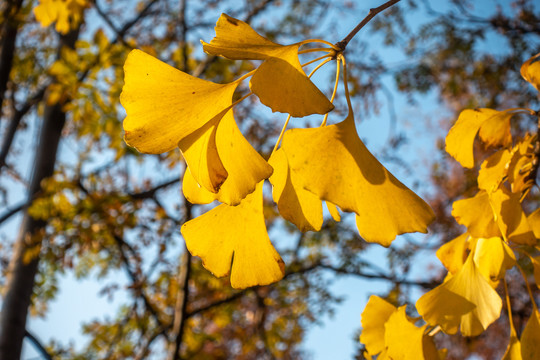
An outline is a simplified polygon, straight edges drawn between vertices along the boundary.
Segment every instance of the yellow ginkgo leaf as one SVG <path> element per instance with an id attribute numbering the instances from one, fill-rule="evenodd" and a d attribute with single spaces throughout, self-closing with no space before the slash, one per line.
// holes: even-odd
<path id="1" fill-rule="evenodd" d="M 516 261 L 515 255 L 508 245 L 499 237 L 487 238 L 489 239 L 482 238 L 477 240 L 474 252 L 474 262 L 479 271 L 488 279 L 495 282 L 503 278 L 507 270 L 511 268 L 515 265 Z"/>
<path id="2" fill-rule="evenodd" d="M 432 339 L 428 336 L 423 334 L 427 326 L 417 327 L 409 319 L 405 312 L 406 306 L 401 306 L 394 312 L 390 316 L 386 322 L 384 336 L 388 357 L 394 360 L 422 360 L 424 359 L 431 360 L 435 358 L 424 355 L 424 346 L 431 356 L 433 352 L 434 345 Z M 439 358 L 435 348 L 435 355 Z"/>
<path id="3" fill-rule="evenodd" d="M 37 20 L 40 22 L 41 26 L 46 27 L 56 22 L 55 28 L 59 33 L 64 34 L 76 28 L 82 22 L 82 14 L 84 10 L 89 5 L 87 0 L 40 0 L 38 5 L 34 9 L 34 14 Z"/>
<path id="4" fill-rule="evenodd" d="M 327 208 L 332 218 L 337 222 L 341 221 L 341 215 L 336 205 L 326 201 Z"/>
<path id="5" fill-rule="evenodd" d="M 257 33 L 246 23 L 222 13 L 215 27 L 216 35 L 209 43 L 202 42 L 204 51 L 213 55 L 219 55 L 231 59 L 248 59 L 265 60 L 254 73 L 250 82 L 250 88 L 259 98 L 261 102 L 276 111 L 290 114 L 294 117 L 300 117 L 312 114 L 324 114 L 335 108 L 332 104 L 309 79 L 304 72 L 298 58 L 298 50 L 301 44 L 283 45 L 272 42 Z"/>
<path id="6" fill-rule="evenodd" d="M 481 131 L 481 138 L 489 145 L 505 145 L 511 142 L 510 127 L 510 123 L 511 113 L 504 112 L 483 108 L 472 110 L 468 109 L 461 112 L 456 122 L 450 130 L 446 138 L 446 151 L 464 167 L 471 168 L 474 166 L 474 159 L 473 150 L 474 140 L 478 132 Z"/>
<path id="7" fill-rule="evenodd" d="M 473 257 L 469 256 L 461 269 L 447 281 L 425 294 L 417 301 L 416 306 L 419 313 L 429 325 L 435 326 L 439 324 L 445 333 L 454 334 L 459 326 L 463 336 L 474 336 L 480 334 L 493 322 L 499 318 L 502 305 L 502 301 L 496 292 L 490 285 L 488 281 L 479 271 L 473 261 Z"/>
<path id="8" fill-rule="evenodd" d="M 526 135 L 525 138 L 518 142 L 513 150 L 513 155 L 508 170 L 508 180 L 511 185 L 512 192 L 516 193 L 520 193 L 531 187 L 534 183 L 529 179 L 531 171 L 533 168 L 532 164 L 534 147 L 533 143 L 536 139 L 536 136 Z"/>
<path id="9" fill-rule="evenodd" d="M 540 91 L 540 62 L 536 60 L 540 55 L 540 53 L 532 57 L 527 60 L 522 66 L 520 71 L 523 78 L 534 86 L 538 90 Z"/>
<path id="10" fill-rule="evenodd" d="M 263 212 L 263 182 L 260 182 L 254 192 L 246 197 L 238 206 L 231 206 L 223 204 L 196 218 L 185 223 L 181 229 L 188 249 L 192 255 L 201 257 L 204 267 L 218 277 L 224 276 L 230 273 L 231 286 L 235 288 L 244 288 L 259 285 L 266 285 L 281 279 L 284 274 L 284 264 L 279 255 L 271 243 L 267 233 Z"/>
<path id="11" fill-rule="evenodd" d="M 530 227 L 534 234 L 535 238 L 540 239 L 540 208 L 538 208 L 530 214 L 528 215 L 527 219 Z"/>
<path id="12" fill-rule="evenodd" d="M 201 127 L 190 134 L 178 142 L 179 147 L 192 175 L 196 182 L 207 190 L 213 193 L 217 193 L 228 175 L 227 171 L 224 167 L 218 153 L 215 139 L 217 126 L 225 112 L 222 112 Z"/>
<path id="13" fill-rule="evenodd" d="M 136 148 L 141 152 L 157 154 L 172 150 L 177 147 L 178 142 L 206 124 L 232 105 L 232 96 L 238 84 L 234 83 L 221 85 L 193 77 L 178 70 L 139 50 L 133 50 L 128 56 L 124 66 L 125 76 L 125 83 L 120 100 L 126 111 L 127 115 L 124 121 L 125 139 L 126 143 Z"/>
<path id="14" fill-rule="evenodd" d="M 540 288 L 540 257 L 532 257 L 531 255 L 530 259 L 533 266 L 534 276 L 537 287 Z"/>
<path id="15" fill-rule="evenodd" d="M 356 221 L 360 235 L 367 241 L 375 242 L 388 247 L 397 235 L 409 232 L 427 232 L 427 226 L 435 218 L 432 209 L 419 197 L 395 178 L 368 150 L 358 136 L 354 122 L 352 111 L 349 109 L 349 114 L 345 120 L 338 124 L 317 128 L 288 130 L 283 137 L 282 147 L 289 162 L 290 169 L 303 187 L 317 195 L 320 199 L 328 201 L 338 206 L 344 211 L 352 211 L 357 214 Z"/>
<path id="16" fill-rule="evenodd" d="M 458 223 L 467 227 L 469 234 L 476 238 L 488 238 L 502 235 L 494 218 L 493 210 L 490 205 L 490 199 L 487 192 L 481 189 L 474 197 L 456 201 L 453 204 L 452 214 Z"/>
<path id="17" fill-rule="evenodd" d="M 515 330 L 513 323 L 511 321 L 510 326 L 510 336 L 509 343 L 505 352 L 501 360 L 522 360 L 521 349 L 521 344 Z"/>
<path id="18" fill-rule="evenodd" d="M 540 315 L 536 306 L 535 306 L 531 315 L 525 327 L 521 336 L 521 354 L 523 360 L 535 360 L 540 359 Z"/>
<path id="19" fill-rule="evenodd" d="M 498 188 L 507 175 L 510 162 L 512 161 L 513 152 L 507 149 L 501 149 L 486 159 L 481 166 L 478 177 L 478 186 L 479 188 L 488 192 L 494 191 Z"/>
<path id="20" fill-rule="evenodd" d="M 213 202 L 217 196 L 215 194 L 201 187 L 197 182 L 190 171 L 189 167 L 186 167 L 183 178 L 182 183 L 182 191 L 185 197 L 190 203 L 195 204 L 207 204 Z"/>
<path id="21" fill-rule="evenodd" d="M 270 165 L 274 168 L 274 174 L 269 178 L 273 186 L 273 199 L 277 203 L 279 212 L 282 217 L 296 225 L 300 231 L 304 232 L 310 230 L 319 231 L 323 223 L 322 202 L 317 196 L 303 188 L 296 180 L 293 173 L 289 172 L 289 167 L 286 156 L 281 148 L 274 152 L 269 160 Z"/>
<path id="22" fill-rule="evenodd" d="M 449 273 L 454 274 L 462 267 L 467 257 L 468 242 L 469 234 L 465 233 L 456 238 L 444 244 L 437 250 L 436 255 L 438 258 L 449 272 Z"/>
<path id="23" fill-rule="evenodd" d="M 525 214 L 523 211 L 520 200 L 521 194 L 517 193 L 511 193 L 505 186 L 501 186 L 497 191 L 490 193 L 489 197 L 491 206 L 495 214 L 499 229 L 506 234 L 507 239 L 511 242 L 527 245 L 535 245 L 536 241 L 535 237 L 530 227 Z"/>
<path id="24" fill-rule="evenodd" d="M 389 318 L 397 309 L 397 308 L 385 300 L 372 294 L 362 313 L 361 317 L 362 331 L 360 337 L 360 342 L 364 344 L 369 354 L 374 356 L 382 352 L 386 348 L 385 341 L 385 323 Z"/>
<path id="25" fill-rule="evenodd" d="M 255 190 L 257 184 L 271 175 L 273 171 L 272 167 L 256 152 L 242 134 L 235 121 L 232 110 L 227 110 L 223 117 L 210 122 L 178 143 L 195 180 L 201 187 L 196 188 L 188 184 L 189 198 L 208 200 L 208 194 L 195 195 L 194 192 L 203 193 L 207 190 L 215 193 L 214 199 L 229 205 L 238 205 L 244 197 Z M 218 178 L 220 181 L 214 191 L 199 180 L 213 177 L 206 175 L 202 177 L 200 168 L 205 170 L 204 174 L 209 174 L 210 170 L 220 174 L 221 168 L 226 177 Z M 214 166 L 208 166 L 211 162 Z"/>

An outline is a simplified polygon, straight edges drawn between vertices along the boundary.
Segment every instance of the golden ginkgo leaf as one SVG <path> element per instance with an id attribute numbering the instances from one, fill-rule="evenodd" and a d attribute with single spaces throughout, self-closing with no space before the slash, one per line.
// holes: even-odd
<path id="1" fill-rule="evenodd" d="M 125 132 L 125 142 L 136 148 L 141 152 L 157 154 L 172 150 L 177 147 L 178 142 L 202 127 L 232 105 L 232 97 L 238 83 L 217 84 L 190 76 L 139 50 L 132 50 L 128 56 L 124 66 L 125 82 L 120 99 L 127 114 L 123 124 Z"/>
<path id="2" fill-rule="evenodd" d="M 515 330 L 514 326 L 512 322 L 510 322 L 510 336 L 509 343 L 503 356 L 500 360 L 522 360 L 521 349 L 521 344 Z"/>
<path id="3" fill-rule="evenodd" d="M 281 279 L 284 274 L 284 264 L 276 250 L 272 245 L 268 236 L 263 213 L 263 182 L 261 181 L 254 192 L 246 197 L 238 206 L 231 206 L 223 204 L 196 218 L 185 223 L 181 229 L 188 249 L 192 255 L 201 257 L 204 267 L 218 277 L 224 276 L 230 273 L 231 286 L 235 288 L 244 288 L 259 285 L 266 285 Z"/>
<path id="4" fill-rule="evenodd" d="M 208 200 L 208 195 L 196 195 L 192 192 L 203 192 L 207 190 L 215 193 L 214 199 L 229 205 L 238 205 L 245 196 L 254 191 L 259 182 L 269 177 L 272 173 L 273 169 L 253 148 L 242 134 L 236 123 L 231 108 L 220 118 L 213 120 L 178 143 L 195 180 L 202 187 L 196 188 L 192 186 L 188 188 L 191 192 L 185 198 L 198 198 Z M 218 179 L 220 181 L 214 191 L 199 179 L 206 179 L 208 176 L 200 176 L 202 167 L 204 174 L 222 171 L 226 175 Z"/>
<path id="5" fill-rule="evenodd" d="M 536 89 L 540 91 L 540 62 L 537 60 L 540 55 L 540 53 L 528 59 L 521 67 L 520 71 L 523 78 L 534 86 Z"/>
<path id="6" fill-rule="evenodd" d="M 482 140 L 488 145 L 506 145 L 511 143 L 510 123 L 511 113 L 483 108 L 472 110 L 468 109 L 461 112 L 456 122 L 450 130 L 446 138 L 446 151 L 464 167 L 471 168 L 474 166 L 474 157 L 473 150 L 474 140 L 480 130 Z"/>
<path id="7" fill-rule="evenodd" d="M 327 208 L 332 218 L 337 222 L 341 221 L 341 215 L 336 205 L 326 201 Z"/>
<path id="8" fill-rule="evenodd" d="M 454 274 L 460 270 L 464 263 L 467 257 L 468 242 L 469 234 L 465 233 L 456 238 L 444 244 L 437 250 L 436 255 L 438 258 L 449 272 L 449 273 Z"/>
<path id="9" fill-rule="evenodd" d="M 520 193 L 531 187 L 533 183 L 532 179 L 529 178 L 533 167 L 532 165 L 534 148 L 534 141 L 536 140 L 536 136 L 532 136 L 528 134 L 523 139 L 517 143 L 513 150 L 513 155 L 508 170 L 508 180 L 511 185 L 512 192 L 516 193 Z"/>
<path id="10" fill-rule="evenodd" d="M 530 227 L 520 201 L 521 194 L 517 193 L 511 193 L 505 186 L 501 186 L 498 190 L 490 193 L 489 198 L 499 229 L 506 234 L 507 239 L 511 242 L 526 245 L 535 245 L 536 241 L 535 237 Z"/>
<path id="11" fill-rule="evenodd" d="M 301 44 L 283 45 L 272 42 L 257 33 L 246 23 L 222 13 L 215 27 L 216 35 L 209 43 L 202 42 L 204 51 L 212 55 L 219 55 L 231 59 L 252 59 L 264 61 L 254 73 L 250 82 L 250 88 L 259 98 L 261 102 L 275 111 L 287 113 L 295 117 L 300 117 L 312 114 L 325 114 L 335 108 L 326 97 L 309 79 L 304 72 L 298 58 L 298 50 Z"/>
<path id="12" fill-rule="evenodd" d="M 537 209 L 527 216 L 527 219 L 531 229 L 532 230 L 535 237 L 535 238 L 540 239 L 540 208 Z"/>
<path id="13" fill-rule="evenodd" d="M 356 222 L 360 234 L 366 241 L 375 242 L 388 247 L 397 235 L 409 232 L 427 232 L 427 226 L 434 218 L 434 214 L 430 207 L 418 196 L 395 178 L 367 149 L 358 136 L 351 109 L 345 120 L 337 124 L 318 128 L 288 130 L 283 137 L 282 148 L 287 157 L 291 171 L 301 186 L 317 195 L 319 199 L 331 202 L 344 211 L 356 212 Z"/>
<path id="14" fill-rule="evenodd" d="M 385 328 L 384 337 L 388 355 L 390 359 L 401 360 L 426 360 L 438 359 L 438 354 L 434 344 L 432 338 L 424 334 L 427 325 L 420 327 L 415 326 L 413 322 L 408 317 L 405 311 L 406 306 L 401 306 L 394 312 L 389 317 L 385 324 Z"/>
<path id="15" fill-rule="evenodd" d="M 477 268 L 473 260 L 473 256 L 469 255 L 463 267 L 453 276 L 442 284 L 425 294 L 417 301 L 416 306 L 419 313 L 429 325 L 435 326 L 439 324 L 445 333 L 454 334 L 460 328 L 462 335 L 467 336 L 475 336 L 482 332 L 499 317 L 502 306 L 502 302 L 499 296 L 486 279 Z"/>
<path id="16" fill-rule="evenodd" d="M 455 201 L 453 204 L 452 214 L 458 223 L 467 227 L 467 229 L 470 235 L 476 238 L 486 238 L 498 236 L 502 235 L 495 220 L 493 211 L 490 205 L 490 199 L 488 193 L 482 189 L 474 197 Z"/>
<path id="17" fill-rule="evenodd" d="M 397 309 L 397 308 L 385 300 L 372 294 L 362 313 L 361 317 L 362 331 L 360 337 L 360 342 L 364 344 L 369 354 L 374 356 L 380 353 L 386 349 L 385 340 L 385 323 L 389 318 Z"/>
<path id="18" fill-rule="evenodd" d="M 540 288 L 540 257 L 532 257 L 531 255 L 530 259 L 533 266 L 534 276 L 537 287 Z"/>
<path id="19" fill-rule="evenodd" d="M 523 360 L 536 360 L 540 358 L 540 314 L 535 306 L 531 315 L 527 322 L 526 326 L 521 335 L 521 354 Z"/>
<path id="20" fill-rule="evenodd" d="M 318 197 L 309 191 L 305 190 L 298 182 L 294 173 L 289 172 L 289 167 L 286 156 L 281 148 L 274 152 L 269 160 L 270 165 L 274 168 L 274 173 L 269 179 L 273 186 L 273 198 L 277 205 L 281 216 L 296 225 L 300 231 L 304 232 L 310 230 L 319 231 L 323 223 L 322 202 Z"/>
<path id="21" fill-rule="evenodd" d="M 56 22 L 55 28 L 58 33 L 65 34 L 74 29 L 81 23 L 83 15 L 83 10 L 89 6 L 87 0 L 40 0 L 38 5 L 33 9 L 36 19 L 40 22 L 41 26 L 46 27 Z"/>
<path id="22" fill-rule="evenodd" d="M 514 266 L 516 262 L 516 259 L 514 254 L 510 247 L 499 237 L 487 238 L 489 239 L 482 238 L 477 240 L 475 246 L 473 259 L 476 266 L 481 273 L 488 279 L 495 282 L 504 278 L 506 271 Z"/>
<path id="23" fill-rule="evenodd" d="M 185 197 L 190 203 L 195 204 L 207 204 L 212 202 L 215 200 L 216 194 L 209 191 L 199 185 L 193 176 L 189 168 L 187 166 L 183 176 L 182 183 L 182 191 Z"/>
<path id="24" fill-rule="evenodd" d="M 512 161 L 513 152 L 507 149 L 501 149 L 489 157 L 482 163 L 477 180 L 479 188 L 488 192 L 495 191 L 501 184 L 507 175 L 510 162 Z"/>

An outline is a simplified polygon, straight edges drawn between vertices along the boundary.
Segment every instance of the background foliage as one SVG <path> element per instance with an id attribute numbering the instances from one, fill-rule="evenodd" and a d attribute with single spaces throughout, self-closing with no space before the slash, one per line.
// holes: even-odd
<path id="1" fill-rule="evenodd" d="M 484 107 L 499 109 L 525 105 L 538 110 L 538 95 L 520 79 L 519 65 L 540 49 L 540 13 L 531 1 L 501 1 L 498 7 L 465 0 L 448 1 L 443 4 L 426 1 L 403 1 L 378 17 L 346 48 L 358 117 L 386 120 L 390 136 L 361 136 L 386 164 L 406 176 L 397 176 L 412 186 L 415 179 L 438 216 L 428 237 L 406 237 L 386 252 L 382 267 L 372 260 L 373 246 L 361 241 L 352 222 L 326 220 L 320 233 L 298 233 L 291 224 L 278 219 L 270 198 L 264 207 L 271 237 L 287 265 L 285 278 L 276 284 L 239 291 L 231 290 L 227 279 L 216 279 L 184 251 L 179 225 L 209 207 L 188 205 L 182 198 L 179 183 L 185 167 L 177 150 L 164 155 L 142 155 L 124 144 L 121 123 L 125 114 L 119 103 L 125 57 L 131 49 L 139 48 L 188 73 L 217 82 L 227 82 L 254 66 L 248 62 L 234 62 L 202 54 L 199 38 L 207 40 L 221 11 L 248 22 L 266 37 L 285 44 L 313 37 L 338 42 L 376 3 L 321 1 L 151 1 L 69 1 L 81 15 L 81 26 L 60 36 L 58 24 L 43 28 L 37 23 L 33 11 L 38 1 L 7 1 L 2 3 L 2 60 L 0 68 L 1 115 L 0 188 L 2 239 L 1 247 L 2 285 L 8 287 L 7 272 L 24 211 L 40 221 L 36 235 L 26 241 L 25 259 L 38 259 L 30 312 L 36 316 L 45 316 L 65 273 L 71 273 L 80 279 L 93 276 L 103 279 L 102 294 L 123 300 L 114 318 L 99 318 L 81 326 L 89 341 L 84 346 L 52 341 L 44 346 L 52 358 L 96 359 L 159 358 L 180 346 L 182 358 L 296 358 L 309 356 L 302 344 L 307 330 L 339 305 L 340 296 L 332 292 L 331 284 L 342 275 L 378 279 L 390 284 L 382 295 L 394 304 L 414 301 L 420 292 L 434 287 L 445 275 L 436 269 L 427 276 L 419 276 L 414 262 L 461 232 L 450 214 L 453 200 L 476 193 L 474 170 L 464 170 L 446 154 L 441 141 L 438 151 L 425 151 L 444 135 L 463 108 Z M 250 143 L 267 157 L 278 134 L 284 118 L 264 111 L 253 101 L 237 110 L 236 117 Z M 472 353 L 487 359 L 502 355 L 507 343 L 505 316 L 478 338 L 441 337 L 450 357 L 458 359 Z M 57 158 L 51 150 L 41 151 L 42 158 L 53 159 L 55 173 L 33 189 L 31 178 L 40 162 L 33 155 L 50 113 L 66 115 L 65 125 L 56 130 L 61 137 Z M 531 311 L 527 301 L 523 282 L 517 280 L 512 286 L 516 328 L 519 333 Z M 330 92 L 334 81 L 322 75 L 317 81 L 322 91 Z M 517 133 L 536 125 L 525 121 L 513 122 Z M 365 127 L 379 129 L 384 122 L 372 120 Z M 344 99 L 338 99 L 337 112 L 345 112 Z M 534 189 L 531 209 L 537 207 L 538 192 Z M 425 109 L 412 115 L 403 112 L 410 109 Z M 429 263 L 423 261 L 417 265 L 423 272 Z M 416 149 L 425 153 L 403 155 Z M 351 27 L 341 26 L 347 18 Z"/>

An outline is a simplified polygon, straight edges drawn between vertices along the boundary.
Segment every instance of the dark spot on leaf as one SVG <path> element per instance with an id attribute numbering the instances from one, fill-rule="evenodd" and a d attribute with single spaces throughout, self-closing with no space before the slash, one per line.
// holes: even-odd
<path id="1" fill-rule="evenodd" d="M 238 23 L 236 19 L 231 18 L 227 18 L 227 21 L 236 26 L 238 26 Z"/>
<path id="2" fill-rule="evenodd" d="M 197 92 L 193 91 L 192 94 L 195 94 Z"/>

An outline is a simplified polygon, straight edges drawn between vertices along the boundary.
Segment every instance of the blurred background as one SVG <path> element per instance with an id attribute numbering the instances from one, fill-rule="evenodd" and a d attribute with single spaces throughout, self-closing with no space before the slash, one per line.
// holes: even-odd
<path id="1" fill-rule="evenodd" d="M 518 74 L 522 62 L 540 51 L 540 4 L 534 1 L 403 0 L 374 18 L 349 44 L 345 53 L 359 134 L 370 150 L 395 176 L 429 202 L 438 217 L 427 235 L 402 235 L 387 249 L 361 240 L 352 218 L 345 213 L 339 223 L 326 216 L 322 231 L 302 233 L 278 215 L 269 184 L 265 190 L 265 215 L 270 237 L 286 264 L 286 278 L 275 284 L 242 290 L 231 289 L 228 278 L 217 279 L 204 269 L 199 259 L 188 255 L 179 230 L 183 223 L 215 205 L 193 206 L 186 202 L 180 189 L 185 164 L 178 150 L 159 155 L 143 155 L 123 143 L 122 121 L 126 114 L 118 101 L 123 84 L 123 63 L 131 49 L 140 49 L 189 74 L 220 83 L 230 82 L 256 66 L 257 62 L 228 60 L 205 55 L 199 40 L 211 41 L 215 23 L 222 12 L 247 22 L 262 35 L 283 45 L 316 38 L 335 43 L 343 39 L 372 9 L 384 1 L 270 0 L 145 0 L 139 1 L 117 0 L 4 0 L 0 5 L 1 34 L 0 43 L 0 259 L 3 314 L 0 329 L 2 351 L 18 337 L 23 343 L 21 359 L 363 359 L 360 342 L 360 315 L 370 295 L 377 294 L 396 304 L 413 303 L 423 292 L 436 286 L 445 276 L 434 251 L 462 231 L 450 214 L 452 201 L 475 193 L 475 170 L 465 170 L 444 152 L 444 137 L 462 109 L 480 107 L 503 109 L 524 106 L 538 110 L 538 95 Z M 235 117 L 246 138 L 267 159 L 286 117 L 268 110 L 253 96 L 235 107 Z M 505 316 L 477 338 L 437 335 L 438 347 L 448 347 L 450 359 L 492 359 L 502 356 L 509 340 Z M 523 282 L 511 283 L 517 331 L 530 314 Z M 315 74 L 313 80 L 328 97 L 332 92 L 336 67 L 333 61 Z M 341 122 L 347 111 L 341 85 L 329 123 Z M 513 122 L 515 132 L 536 131 L 536 120 L 524 116 Z M 318 126 L 322 117 L 293 118 L 291 127 Z M 538 207 L 538 191 L 534 189 L 530 207 Z M 239 97 L 250 91 L 246 83 L 235 95 Z M 314 58 L 308 54 L 301 56 L 302 64 Z M 34 15 L 50 22 L 44 28 Z"/>

